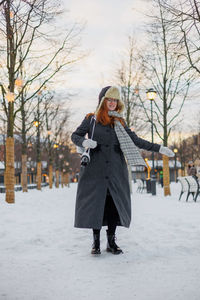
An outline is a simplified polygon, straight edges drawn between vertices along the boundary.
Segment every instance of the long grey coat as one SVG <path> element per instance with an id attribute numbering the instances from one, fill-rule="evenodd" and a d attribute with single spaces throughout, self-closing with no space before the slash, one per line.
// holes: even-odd
<path id="1" fill-rule="evenodd" d="M 97 147 L 90 150 L 90 163 L 85 167 L 81 167 L 79 178 L 76 201 L 75 216 L 75 227 L 82 228 L 89 228 L 100 229 L 103 225 L 104 208 L 108 188 L 112 197 L 118 212 L 121 226 L 129 227 L 131 219 L 131 202 L 127 166 L 116 135 L 114 129 L 109 126 L 110 125 L 105 126 L 97 122 L 94 132 L 93 140 L 97 141 Z M 88 118 L 86 117 L 81 124 L 72 135 L 71 138 L 74 144 L 81 147 L 87 133 L 90 139 L 92 128 L 91 116 Z M 152 151 L 158 152 L 160 148 L 160 145 L 151 143 L 140 138 L 126 126 L 125 128 L 127 132 L 136 145 L 140 148 Z"/>

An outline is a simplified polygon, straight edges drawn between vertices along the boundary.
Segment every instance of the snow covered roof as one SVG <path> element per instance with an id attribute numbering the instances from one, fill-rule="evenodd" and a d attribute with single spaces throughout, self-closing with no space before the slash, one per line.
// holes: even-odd
<path id="1" fill-rule="evenodd" d="M 4 144 L 4 139 L 6 139 L 6 135 L 5 134 L 5 138 L 3 134 L 0 134 L 0 144 Z M 18 142 L 22 142 L 22 139 L 20 135 L 14 134 L 14 139 L 20 141 Z"/>
<path id="2" fill-rule="evenodd" d="M 154 162 L 154 166 L 155 170 L 157 168 L 162 168 L 163 166 L 163 161 L 161 160 L 155 160 Z M 132 171 L 143 171 L 144 169 L 144 167 L 142 166 L 134 166 L 133 168 L 132 166 Z M 174 169 L 175 167 L 175 160 L 169 160 L 169 168 Z M 177 169 L 181 168 L 181 163 L 178 161 L 176 161 L 176 167 Z M 152 160 L 148 160 L 148 163 L 151 168 L 152 168 Z"/>
<path id="3" fill-rule="evenodd" d="M 31 162 L 31 165 L 29 161 L 27 161 L 27 166 L 28 168 L 32 167 L 36 167 L 37 163 L 38 162 Z M 16 168 L 18 169 L 21 168 L 21 162 L 19 161 L 14 163 L 15 167 Z M 0 170 L 4 170 L 5 169 L 4 162 L 0 161 Z M 42 162 L 42 166 L 43 170 L 45 168 L 47 168 L 47 161 L 42 161 L 41 164 Z"/>
<path id="4" fill-rule="evenodd" d="M 155 169 L 157 167 L 163 167 L 163 160 L 156 160 L 154 161 L 154 165 Z M 169 160 L 169 167 L 171 168 L 175 168 L 175 160 Z M 176 161 L 176 166 L 177 168 L 181 168 L 181 164 L 180 161 Z M 152 166 L 152 160 L 148 160 L 148 164 L 149 164 L 151 168 Z"/>
<path id="5" fill-rule="evenodd" d="M 20 168 L 21 166 L 21 162 L 15 162 L 14 164 L 15 168 Z M 4 170 L 5 168 L 4 162 L 1 161 L 0 164 L 0 170 Z"/>

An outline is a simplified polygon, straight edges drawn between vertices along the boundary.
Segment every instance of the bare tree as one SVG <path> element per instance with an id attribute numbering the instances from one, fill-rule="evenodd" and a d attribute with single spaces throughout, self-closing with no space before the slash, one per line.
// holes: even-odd
<path id="1" fill-rule="evenodd" d="M 7 119 L 6 161 L 5 186 L 6 184 L 6 201 L 10 203 L 14 203 L 14 143 L 13 134 L 15 118 L 17 114 L 22 108 L 20 100 L 25 88 L 29 87 L 31 92 L 28 95 L 25 101 L 27 102 L 37 95 L 37 94 L 49 80 L 65 66 L 72 64 L 80 58 L 73 51 L 77 44 L 74 40 L 81 31 L 74 26 L 69 29 L 64 31 L 65 36 L 61 35 L 56 39 L 55 34 L 49 32 L 46 35 L 46 24 L 50 24 L 56 15 L 60 15 L 59 1 L 55 2 L 50 0 L 15 1 L 11 0 L 1 1 L 1 20 L 0 27 L 1 41 L 0 45 L 1 49 L 1 53 L 5 53 L 1 60 L 6 61 L 6 66 L 3 70 L 4 76 L 4 81 L 0 83 L 2 94 L 2 103 Z M 16 97 L 15 92 L 16 81 L 22 67 L 31 70 L 31 65 L 34 61 L 37 65 L 39 71 L 31 73 L 29 72 L 28 77 L 24 80 L 22 89 Z M 37 51 L 39 40 L 40 42 L 40 52 Z M 52 36 L 55 44 L 52 47 Z"/>
<path id="2" fill-rule="evenodd" d="M 46 133 L 45 134 L 45 147 L 48 154 L 48 158 L 49 164 L 48 163 L 49 173 L 49 187 L 52 188 L 53 170 L 53 162 L 55 158 L 56 181 L 56 187 L 59 187 L 59 180 L 58 182 L 59 174 L 59 152 L 62 147 L 66 145 L 66 133 L 68 129 L 67 124 L 69 120 L 69 112 L 68 108 L 63 109 L 64 106 L 62 102 L 56 103 L 52 94 L 50 93 L 44 104 L 44 113 Z M 61 157 L 61 161 L 63 161 L 64 155 L 63 153 L 60 153 Z"/>
<path id="3" fill-rule="evenodd" d="M 69 116 L 69 112 L 66 110 L 61 112 L 63 113 L 59 115 L 55 122 L 55 131 L 57 142 L 58 147 L 54 150 L 56 151 L 55 156 L 55 164 L 56 182 L 56 186 L 58 189 L 59 185 L 59 175 L 61 171 L 61 177 L 63 177 L 63 160 L 64 156 L 63 153 L 60 153 L 63 145 L 65 144 L 65 142 L 62 138 L 66 138 L 66 131 L 64 130 L 65 126 L 67 129 L 66 123 L 68 122 Z"/>
<path id="4" fill-rule="evenodd" d="M 50 99 L 44 103 L 44 108 L 45 114 L 44 112 L 45 121 L 46 133 L 47 133 L 45 141 L 46 151 L 47 149 L 49 164 L 48 162 L 49 176 L 49 188 L 51 189 L 53 185 L 53 146 L 57 147 L 56 140 L 56 132 L 54 135 L 53 130 L 53 123 L 56 118 L 59 111 L 59 104 L 55 106 L 53 102 L 52 104 L 53 95 L 50 95 Z"/>
<path id="5" fill-rule="evenodd" d="M 187 138 L 184 138 L 185 134 L 184 133 L 180 131 L 179 133 L 179 137 L 178 138 L 174 144 L 174 148 L 177 148 L 178 152 L 177 151 L 177 156 L 181 163 L 182 175 L 182 176 L 186 176 L 186 172 L 185 172 L 189 161 L 191 161 L 194 163 L 200 160 L 200 133 L 196 134 L 193 135 Z"/>
<path id="6" fill-rule="evenodd" d="M 191 68 L 195 70 L 199 75 L 200 71 L 200 32 L 199 28 L 200 24 L 200 10 L 199 1 L 195 0 L 178 0 L 172 3 L 168 0 L 168 1 L 164 0 L 162 4 L 163 6 L 171 15 L 173 26 L 178 27 L 181 34 L 179 38 L 179 43 L 183 44 L 185 49 L 184 55 L 186 55 L 188 61 Z"/>
<path id="7" fill-rule="evenodd" d="M 143 78 L 143 70 L 137 62 L 138 55 L 138 51 L 136 48 L 136 42 L 133 35 L 128 37 L 128 46 L 125 50 L 122 55 L 121 65 L 118 69 L 116 75 L 117 84 L 121 87 L 121 96 L 123 101 L 125 105 L 125 116 L 126 122 L 129 127 L 133 127 L 135 131 L 144 131 L 145 128 L 144 115 L 143 109 L 140 102 L 138 98 L 139 88 L 140 88 L 140 84 Z"/>
<path id="8" fill-rule="evenodd" d="M 153 110 L 154 121 L 153 125 L 156 132 L 159 137 L 163 142 L 164 146 L 168 146 L 168 140 L 172 129 L 178 121 L 178 117 L 188 96 L 189 89 L 194 79 L 193 73 L 189 72 L 187 64 L 183 54 L 183 47 L 177 41 L 179 34 L 170 21 L 169 23 L 169 13 L 162 7 L 163 1 L 161 0 L 154 0 L 154 9 L 157 13 L 153 18 L 152 24 L 148 26 L 148 35 L 150 39 L 149 43 L 151 47 L 148 51 L 147 55 L 143 57 L 143 66 L 145 71 L 146 85 L 154 88 L 157 92 L 158 99 L 154 103 L 154 112 Z M 168 158 L 163 155 L 164 187 L 164 191 L 165 195 L 170 195 Z M 141 104 L 144 108 L 147 119 L 151 122 L 151 110 L 140 95 Z"/>

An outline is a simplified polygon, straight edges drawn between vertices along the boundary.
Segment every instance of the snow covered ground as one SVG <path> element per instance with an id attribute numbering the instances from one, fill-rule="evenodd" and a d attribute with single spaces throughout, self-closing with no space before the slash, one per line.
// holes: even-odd
<path id="1" fill-rule="evenodd" d="M 123 255 L 115 256 L 105 251 L 106 240 L 104 227 L 101 234 L 101 244 L 102 254 L 98 257 L 93 257 L 90 253 L 92 242 L 91 230 L 73 228 L 75 196 L 77 185 L 74 183 L 68 188 L 50 190 L 46 187 L 42 192 L 33 190 L 28 193 L 16 192 L 16 204 L 7 204 L 4 200 L 5 195 L 0 193 L 0 300 L 76 300 L 80 299 L 95 300 L 136 300 L 200 300 L 200 294 L 199 280 L 200 276 L 200 196 L 195 204 L 190 197 L 188 204 L 183 200 L 179 202 L 180 185 L 175 183 L 171 185 L 172 197 L 163 197 L 163 192 L 159 186 L 157 190 L 157 197 L 145 193 L 139 194 L 135 192 L 137 186 L 133 185 L 133 220 L 129 229 L 123 228 L 117 228 L 117 242 L 124 251 Z"/>

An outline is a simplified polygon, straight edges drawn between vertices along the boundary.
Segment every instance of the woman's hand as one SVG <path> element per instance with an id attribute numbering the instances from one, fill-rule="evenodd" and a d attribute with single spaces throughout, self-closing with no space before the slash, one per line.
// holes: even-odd
<path id="1" fill-rule="evenodd" d="M 175 155 L 173 151 L 167 147 L 165 147 L 161 145 L 160 148 L 159 153 L 160 153 L 169 157 L 174 157 L 174 155 Z"/>
<path id="2" fill-rule="evenodd" d="M 97 146 L 97 142 L 91 139 L 87 139 L 83 141 L 82 146 L 85 148 L 89 148 L 93 149 Z"/>

